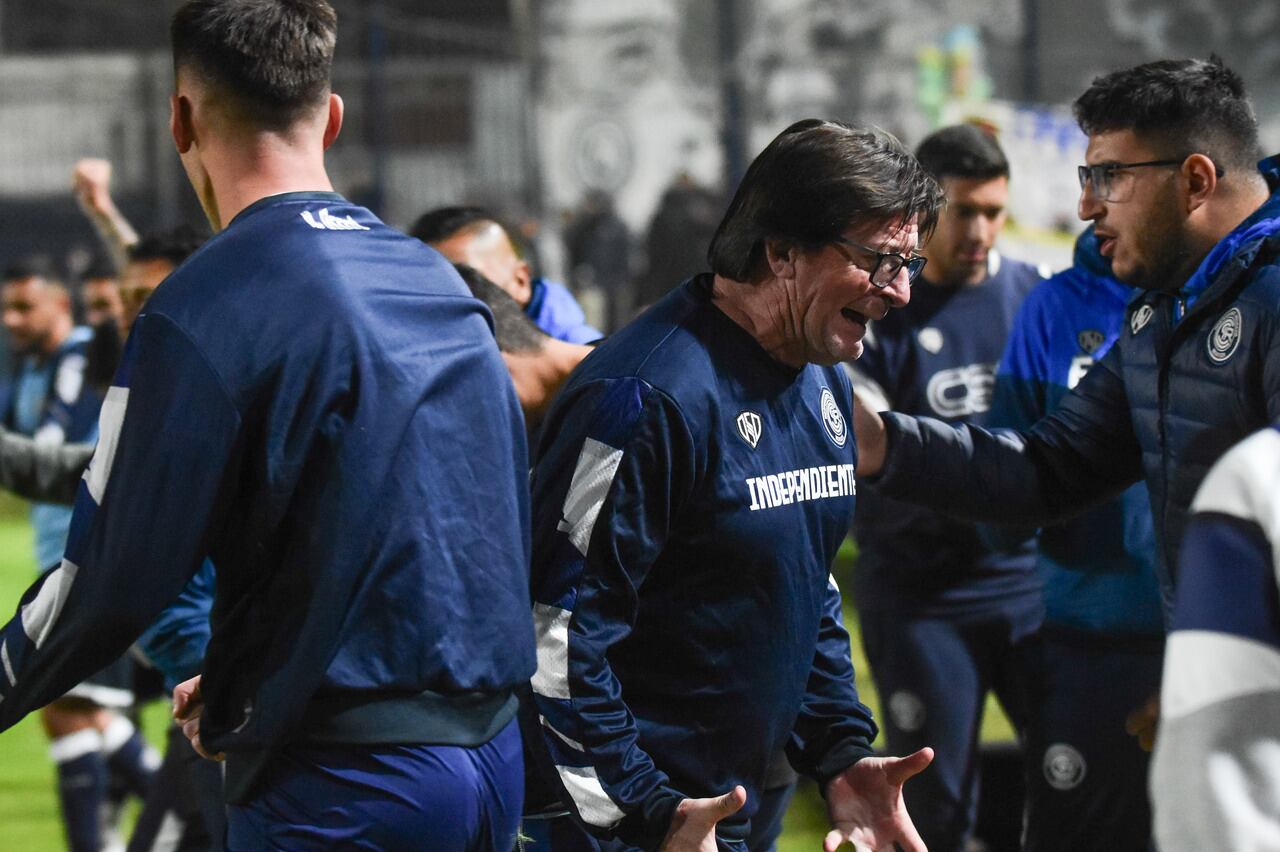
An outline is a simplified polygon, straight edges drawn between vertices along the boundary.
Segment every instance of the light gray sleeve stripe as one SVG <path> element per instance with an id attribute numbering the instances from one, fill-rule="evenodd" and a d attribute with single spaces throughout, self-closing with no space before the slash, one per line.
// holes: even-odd
<path id="1" fill-rule="evenodd" d="M 16 684 L 16 676 L 13 669 L 7 647 L 7 641 L 5 642 L 0 642 L 0 660 L 3 664 L 3 670 L 11 686 Z"/>
<path id="2" fill-rule="evenodd" d="M 1280 694 L 1270 693 L 1236 698 L 1177 719 L 1162 720 L 1149 775 L 1155 837 L 1162 852 L 1201 852 L 1205 850 L 1280 850 L 1280 729 L 1274 721 L 1280 718 Z"/>
<path id="3" fill-rule="evenodd" d="M 43 644 L 54 626 L 66 601 L 79 569 L 74 563 L 64 559 L 60 566 L 51 572 L 34 600 L 22 608 L 20 615 L 23 629 L 38 650 Z"/>
<path id="4" fill-rule="evenodd" d="M 585 752 L 583 745 L 579 742 L 568 737 L 561 732 L 550 723 L 545 717 L 540 714 L 539 717 L 542 726 L 552 733 L 555 737 L 574 749 L 581 752 Z"/>
<path id="5" fill-rule="evenodd" d="M 605 792 L 594 769 L 589 767 L 570 767 L 557 765 L 556 769 L 562 784 L 569 793 L 582 819 L 590 825 L 605 828 L 610 828 L 622 820 L 625 814 Z"/>
<path id="6" fill-rule="evenodd" d="M 1176 630 L 1170 634 L 1167 643 L 1161 692 L 1161 716 L 1163 720 L 1174 719 L 1197 712 L 1211 705 L 1246 695 L 1262 693 L 1280 693 L 1280 652 L 1264 643 L 1233 635 L 1205 630 Z"/>
<path id="7" fill-rule="evenodd" d="M 567 700 L 571 697 L 568 673 L 568 635 L 571 612 L 549 605 L 535 603 L 533 607 L 537 661 L 537 669 L 530 683 L 535 694 L 550 698 Z"/>
<path id="8" fill-rule="evenodd" d="M 585 556 L 589 545 L 595 522 L 623 455 L 622 451 L 588 437 L 583 445 L 563 507 L 563 519 L 558 525 L 558 530 L 568 533 L 570 539 L 580 553 Z"/>
<path id="9" fill-rule="evenodd" d="M 100 505 L 113 465 L 122 426 L 127 409 L 129 394 L 129 388 L 113 386 L 108 391 L 100 409 L 99 422 L 99 437 L 95 452 L 85 473 L 84 478 L 94 502 Z"/>

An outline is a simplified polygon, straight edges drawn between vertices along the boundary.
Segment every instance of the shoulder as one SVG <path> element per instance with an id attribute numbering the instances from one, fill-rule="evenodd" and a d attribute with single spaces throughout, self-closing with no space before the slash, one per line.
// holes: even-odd
<path id="1" fill-rule="evenodd" d="M 1280 482 L 1280 427 L 1273 425 L 1255 433 L 1232 448 L 1216 463 L 1201 485 L 1192 506 L 1193 511 L 1228 515 L 1261 524 L 1272 542 L 1280 543 L 1280 490 L 1275 485 Z"/>
<path id="2" fill-rule="evenodd" d="M 997 253 L 992 263 L 996 268 L 988 280 L 994 288 L 1003 290 L 1017 296 L 1024 296 L 1051 275 L 1048 267 L 1035 265 L 1007 257 Z"/>

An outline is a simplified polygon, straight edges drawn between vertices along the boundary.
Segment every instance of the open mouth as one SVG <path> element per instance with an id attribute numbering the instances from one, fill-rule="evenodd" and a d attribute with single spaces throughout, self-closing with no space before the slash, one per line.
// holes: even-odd
<path id="1" fill-rule="evenodd" d="M 843 308 L 841 311 L 842 316 L 851 322 L 857 323 L 866 326 L 870 320 L 866 316 L 858 312 L 848 308 Z"/>

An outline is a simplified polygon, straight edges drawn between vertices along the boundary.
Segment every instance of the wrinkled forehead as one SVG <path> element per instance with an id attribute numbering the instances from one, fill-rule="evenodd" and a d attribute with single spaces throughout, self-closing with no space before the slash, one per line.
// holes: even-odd
<path id="1" fill-rule="evenodd" d="M 909 218 L 898 217 L 876 220 L 858 225 L 846 232 L 856 241 L 883 251 L 905 254 L 915 251 L 919 246 L 920 234 L 918 217 L 913 216 Z"/>

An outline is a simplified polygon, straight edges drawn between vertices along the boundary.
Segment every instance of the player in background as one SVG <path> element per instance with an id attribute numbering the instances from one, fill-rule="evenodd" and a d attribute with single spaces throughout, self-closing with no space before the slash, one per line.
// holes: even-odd
<path id="1" fill-rule="evenodd" d="M 533 591 L 539 665 L 521 718 L 534 762 L 526 832 L 551 849 L 744 849 L 771 759 L 785 747 L 793 765 L 822 784 L 833 828 L 823 846 L 829 852 L 846 842 L 923 851 L 902 802 L 902 783 L 930 762 L 927 748 L 904 758 L 875 758 L 869 749 L 876 727 L 855 693 L 848 636 L 840 621 L 840 595 L 828 570 L 853 513 L 856 452 L 846 426 L 851 387 L 838 362 L 858 357 L 867 323 L 908 302 L 910 281 L 925 263 L 914 252 L 942 202 L 937 185 L 888 133 L 810 119 L 784 130 L 752 163 L 709 249 L 713 274 L 692 278 L 604 342 L 573 373 L 547 415 L 531 479 L 534 513 Z"/>
<path id="2" fill-rule="evenodd" d="M 540 329 L 553 338 L 575 344 L 590 344 L 603 337 L 602 333 L 587 323 L 582 309 L 564 285 L 534 275 L 529 263 L 524 259 L 507 231 L 488 210 L 477 207 L 443 207 L 423 213 L 409 230 L 410 234 L 437 249 L 451 261 L 471 266 L 508 293 Z"/>
<path id="3" fill-rule="evenodd" d="M 1161 721 L 1150 781 L 1158 846 L 1164 852 L 1190 852 L 1207 849 L 1264 850 L 1280 849 L 1280 764 L 1275 760 L 1280 739 L 1280 600 L 1277 555 L 1280 551 L 1280 428 L 1274 424 L 1247 438 L 1225 455 L 1207 475 L 1195 499 L 1181 553 L 1181 567 L 1161 690 Z"/>
<path id="4" fill-rule="evenodd" d="M 1067 522 L 1041 529 L 1037 541 L 1037 565 L 1045 606 L 1037 663 L 1033 668 L 1024 749 L 1029 802 L 1023 848 L 1029 852 L 1106 848 L 1118 852 L 1146 852 L 1151 846 L 1150 808 L 1146 791 L 1150 754 L 1124 729 L 1127 717 L 1157 694 L 1165 636 L 1155 569 L 1156 548 L 1147 488 L 1139 482 L 1112 499 Z M 1113 278 L 1091 227 L 1077 239 L 1073 266 L 1035 287 L 1016 317 L 998 372 L 988 425 L 1026 429 L 1059 407 L 1064 397 L 1109 350 L 1123 330 L 1126 307 L 1137 292 Z M 1015 547 L 1035 531 L 986 526 L 981 530 L 992 547 Z"/>
<path id="5" fill-rule="evenodd" d="M 109 323 L 118 323 L 122 312 L 119 289 L 120 287 L 119 270 L 99 255 L 82 274 L 79 292 L 84 314 L 84 323 L 96 333 L 99 328 Z"/>
<path id="6" fill-rule="evenodd" d="M 984 546 L 974 525 L 890 498 L 873 487 L 863 487 L 853 530 L 859 549 L 854 588 L 865 649 L 885 711 L 882 721 L 889 750 L 900 755 L 930 745 L 936 758 L 913 786 L 913 813 L 922 838 L 934 852 L 962 851 L 976 824 L 981 716 L 988 691 L 993 691 L 1020 732 L 1028 719 L 1025 686 L 1043 611 L 1030 543 L 1006 552 Z M 957 125 L 936 131 L 921 142 L 915 153 L 921 164 L 941 185 L 948 199 L 933 236 L 922 251 L 929 263 L 913 290 L 910 304 L 871 324 L 863 358 L 848 364 L 856 388 L 877 399 L 876 406 L 955 421 L 983 422 L 990 405 L 995 370 L 1018 307 L 1042 277 L 1036 267 L 1001 256 L 994 246 L 1007 218 L 1010 167 L 996 138 L 973 125 Z"/>
<path id="7" fill-rule="evenodd" d="M 154 293 L 131 330 L 122 366 L 104 404 L 102 436 L 77 497 L 75 528 L 61 566 L 30 590 L 0 639 L 11 665 L 0 685 L 0 727 L 7 727 L 100 660 L 132 642 L 209 557 L 218 566 L 217 595 L 203 674 L 175 690 L 175 712 L 200 751 L 226 757 L 229 848 L 330 848 L 336 843 L 457 850 L 513 844 L 524 780 L 513 694 L 534 669 L 527 577 L 526 457 L 520 412 L 489 330 L 488 314 L 441 258 L 331 191 L 323 156 L 341 127 L 342 102 L 329 88 L 337 18 L 324 0 L 191 0 L 176 10 L 171 27 L 176 75 L 171 128 L 176 146 L 215 235 Z"/>
<path id="8" fill-rule="evenodd" d="M 86 379 L 87 354 L 91 330 L 73 324 L 69 292 L 56 277 L 48 258 L 34 257 L 10 266 L 3 274 L 3 318 L 11 343 L 21 358 L 2 419 L 5 427 L 47 446 L 95 439 L 101 397 Z M 123 790 L 144 798 L 160 758 L 123 713 L 134 701 L 131 661 L 123 657 L 106 661 L 42 710 L 41 717 L 57 772 L 59 801 L 69 847 L 74 850 L 97 850 L 102 842 L 111 775 L 119 777 Z M 71 521 L 71 507 L 36 501 L 31 508 L 36 565 L 43 572 L 59 564 Z"/>

